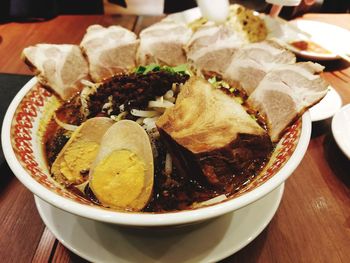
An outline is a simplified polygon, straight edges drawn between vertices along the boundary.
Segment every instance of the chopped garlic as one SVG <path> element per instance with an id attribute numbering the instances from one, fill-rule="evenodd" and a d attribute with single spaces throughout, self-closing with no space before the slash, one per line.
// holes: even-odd
<path id="1" fill-rule="evenodd" d="M 169 177 L 170 177 L 170 176 L 172 172 L 172 159 L 170 154 L 168 153 L 166 154 L 165 165 L 165 175 Z"/>
<path id="2" fill-rule="evenodd" d="M 149 101 L 148 106 L 148 107 L 153 108 L 169 108 L 175 105 L 171 102 L 167 100 L 162 100 L 164 101 Z"/>
<path id="3" fill-rule="evenodd" d="M 169 99 L 174 97 L 174 91 L 173 90 L 169 90 L 164 94 L 164 98 L 168 100 Z"/>
<path id="4" fill-rule="evenodd" d="M 78 127 L 79 126 L 65 123 L 58 119 L 58 118 L 55 113 L 54 116 L 53 116 L 56 123 L 61 127 L 66 130 L 71 131 L 75 131 Z"/>
<path id="5" fill-rule="evenodd" d="M 148 110 L 142 110 L 132 109 L 131 112 L 131 114 L 137 117 L 153 117 L 157 115 L 158 115 L 160 114 L 156 111 Z"/>
<path id="6" fill-rule="evenodd" d="M 192 204 L 192 208 L 197 208 L 205 206 L 211 205 L 222 202 L 223 201 L 227 199 L 226 195 L 222 194 L 223 195 L 220 195 L 206 201 L 200 202 L 195 202 Z"/>
<path id="7" fill-rule="evenodd" d="M 128 113 L 129 112 L 121 112 L 120 114 L 116 115 L 111 115 L 110 118 L 116 122 L 121 121 L 119 120 L 125 119 L 125 118 Z"/>

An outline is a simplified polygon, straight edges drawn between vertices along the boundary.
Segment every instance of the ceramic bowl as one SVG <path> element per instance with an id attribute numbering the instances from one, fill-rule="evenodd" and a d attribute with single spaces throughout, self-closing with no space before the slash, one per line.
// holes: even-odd
<path id="1" fill-rule="evenodd" d="M 311 120 L 308 111 L 303 115 L 301 119 L 291 126 L 278 144 L 267 166 L 253 182 L 233 197 L 223 202 L 209 206 L 191 210 L 163 213 L 135 213 L 119 212 L 102 208 L 68 191 L 59 185 L 51 178 L 46 160 L 45 160 L 42 140 L 46 126 L 55 110 L 59 107 L 59 100 L 50 92 L 38 84 L 36 78 L 33 78 L 20 90 L 10 105 L 4 119 L 1 138 L 6 159 L 13 172 L 22 183 L 35 195 L 54 206 L 71 213 L 87 218 L 99 221 L 122 225 L 145 227 L 153 227 L 188 224 L 207 220 L 239 209 L 261 198 L 279 186 L 291 175 L 302 159 L 307 149 L 311 133 Z"/>

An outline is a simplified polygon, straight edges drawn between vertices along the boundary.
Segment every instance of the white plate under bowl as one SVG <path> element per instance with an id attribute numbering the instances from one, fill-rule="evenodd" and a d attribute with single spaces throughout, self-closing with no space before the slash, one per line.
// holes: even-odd
<path id="1" fill-rule="evenodd" d="M 41 217 L 48 228 L 64 246 L 76 254 L 92 262 L 194 262 L 216 262 L 236 252 L 245 246 L 261 233 L 271 220 L 278 208 L 284 191 L 284 183 L 261 199 L 245 207 L 205 223 L 180 228 L 160 229 L 135 229 L 119 227 L 115 225 L 90 220 L 68 213 L 56 208 L 36 197 L 35 198 L 36 205 Z"/>
<path id="2" fill-rule="evenodd" d="M 331 117 L 341 108 L 342 104 L 342 100 L 340 96 L 336 90 L 333 87 L 329 86 L 327 95 L 317 104 L 311 108 L 310 109 L 311 120 L 314 122 L 323 120 L 327 119 Z"/>
<path id="3" fill-rule="evenodd" d="M 333 118 L 332 123 L 332 132 L 336 142 L 345 155 L 350 159 L 350 104 L 347 104 L 338 111 Z"/>

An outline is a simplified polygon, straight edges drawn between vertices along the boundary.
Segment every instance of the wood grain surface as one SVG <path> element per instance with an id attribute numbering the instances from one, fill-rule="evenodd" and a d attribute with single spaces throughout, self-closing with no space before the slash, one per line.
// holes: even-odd
<path id="1" fill-rule="evenodd" d="M 222 262 L 323 262 L 346 263 L 350 261 L 350 162 L 338 148 L 331 133 L 331 119 L 313 124 L 312 138 L 304 159 L 286 183 L 285 192 L 280 207 L 270 224 L 256 239 L 243 249 Z M 1 174 L 0 179 L 0 262 L 85 262 L 84 260 L 70 252 L 60 244 L 43 224 L 36 210 L 32 194 L 21 185 L 9 169 L 5 162 L 0 167 Z M 2 39 L 0 46 L 0 72 L 15 73 L 30 73 L 19 58 L 22 50 L 26 46 L 42 42 L 51 43 L 79 43 L 87 26 L 96 23 L 104 25 L 119 24 L 137 32 L 159 20 L 158 17 L 112 16 L 61 16 L 52 20 L 38 23 L 9 23 L 0 25 L 0 35 Z M 344 104 L 350 103 L 350 65 L 340 60 L 321 63 L 327 67 L 323 76 L 340 94 Z M 302 18 L 332 23 L 350 30 L 350 14 L 307 14 Z"/>

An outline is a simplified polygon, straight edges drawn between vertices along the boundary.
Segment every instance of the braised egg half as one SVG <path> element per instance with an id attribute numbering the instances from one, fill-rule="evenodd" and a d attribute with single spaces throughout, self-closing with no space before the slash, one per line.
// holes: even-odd
<path id="1" fill-rule="evenodd" d="M 110 118 L 102 117 L 95 117 L 86 121 L 75 130 L 66 144 L 60 152 L 52 166 L 51 171 L 57 181 L 65 185 L 77 185 L 87 181 L 90 167 L 96 157 L 97 153 L 98 153 L 101 140 L 106 131 L 115 123 Z"/>
<path id="2" fill-rule="evenodd" d="M 102 139 L 98 153 L 91 167 L 89 175 L 89 186 L 95 196 L 103 206 L 125 211 L 140 211 L 146 206 L 152 193 L 154 178 L 154 170 L 153 157 L 151 145 L 149 138 L 146 132 L 140 125 L 133 121 L 127 120 L 123 120 L 114 124 L 107 130 Z"/>

